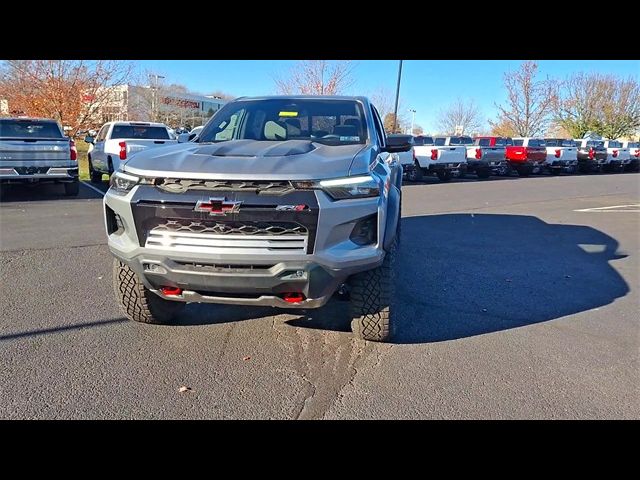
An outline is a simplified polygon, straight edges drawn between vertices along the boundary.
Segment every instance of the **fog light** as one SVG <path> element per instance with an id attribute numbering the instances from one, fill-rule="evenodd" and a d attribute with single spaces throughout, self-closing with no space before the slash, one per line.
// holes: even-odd
<path id="1" fill-rule="evenodd" d="M 158 274 L 166 274 L 167 272 L 165 268 L 159 265 L 155 264 L 151 264 L 147 263 L 148 264 L 144 264 L 144 270 L 151 273 Z"/>
<path id="2" fill-rule="evenodd" d="M 351 241 L 362 246 L 376 243 L 377 239 L 377 215 L 373 214 L 360 220 L 356 223 L 350 236 Z"/>

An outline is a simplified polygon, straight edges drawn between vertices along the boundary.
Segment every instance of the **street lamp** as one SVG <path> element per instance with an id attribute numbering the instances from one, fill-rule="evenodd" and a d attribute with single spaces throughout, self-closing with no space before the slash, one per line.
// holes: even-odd
<path id="1" fill-rule="evenodd" d="M 408 110 L 411 114 L 412 112 L 411 128 L 409 134 L 413 135 L 414 127 L 415 116 L 416 110 L 414 109 L 410 109 Z"/>
<path id="2" fill-rule="evenodd" d="M 158 87 L 158 81 L 159 79 L 163 79 L 166 77 L 156 74 L 149 74 L 149 78 L 153 78 L 155 81 L 152 87 L 152 121 L 156 121 L 156 94 Z"/>
<path id="3" fill-rule="evenodd" d="M 393 133 L 395 133 L 397 128 L 397 115 L 399 99 L 399 95 L 401 79 L 403 60 L 399 60 L 399 67 L 398 72 L 397 85 L 395 101 L 394 115 L 393 128 Z"/>

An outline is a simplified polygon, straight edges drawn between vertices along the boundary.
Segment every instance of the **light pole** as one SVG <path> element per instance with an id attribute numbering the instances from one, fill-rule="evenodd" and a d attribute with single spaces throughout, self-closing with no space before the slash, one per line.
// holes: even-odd
<path id="1" fill-rule="evenodd" d="M 401 76 L 402 70 L 403 60 L 399 60 L 399 66 L 397 84 L 394 113 L 393 132 L 391 133 L 395 133 L 397 128 L 397 114 L 399 98 L 400 85 L 401 81 Z"/>
<path id="2" fill-rule="evenodd" d="M 158 87 L 158 81 L 159 79 L 163 79 L 166 77 L 156 74 L 149 74 L 149 78 L 153 78 L 155 81 L 152 87 L 152 121 L 156 121 L 156 94 Z"/>
<path id="3" fill-rule="evenodd" d="M 411 114 L 412 112 L 411 128 L 409 134 L 412 135 L 413 135 L 414 127 L 415 116 L 416 110 L 414 109 L 410 109 L 408 110 Z"/>

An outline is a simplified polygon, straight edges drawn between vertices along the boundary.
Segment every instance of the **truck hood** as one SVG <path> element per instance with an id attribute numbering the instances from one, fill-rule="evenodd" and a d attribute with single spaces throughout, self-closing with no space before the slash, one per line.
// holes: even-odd
<path id="1" fill-rule="evenodd" d="M 368 172 L 368 158 L 365 154 L 370 146 L 361 144 L 332 146 L 305 140 L 271 141 L 241 140 L 231 140 L 212 144 L 184 143 L 166 147 L 150 149 L 137 153 L 130 158 L 123 167 L 124 171 L 143 176 L 198 179 L 251 180 L 307 180 L 333 178 L 364 173 Z"/>

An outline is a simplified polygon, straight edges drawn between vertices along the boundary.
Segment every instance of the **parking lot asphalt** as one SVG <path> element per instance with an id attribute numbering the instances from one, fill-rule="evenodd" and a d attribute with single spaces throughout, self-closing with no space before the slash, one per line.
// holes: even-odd
<path id="1" fill-rule="evenodd" d="M 83 185 L 78 199 L 65 199 L 54 185 L 41 190 L 14 189 L 0 205 L 0 263 L 3 293 L 0 297 L 0 418 L 151 418 L 363 418 L 638 418 L 640 414 L 640 262 L 640 174 L 515 178 L 487 181 L 411 184 L 403 187 L 403 235 L 397 267 L 397 334 L 389 344 L 374 344 L 351 338 L 345 303 L 336 299 L 322 309 L 303 312 L 229 306 L 189 305 L 173 326 L 158 326 L 129 323 L 119 312 L 112 290 L 112 258 L 107 248 L 99 194 Z"/>

